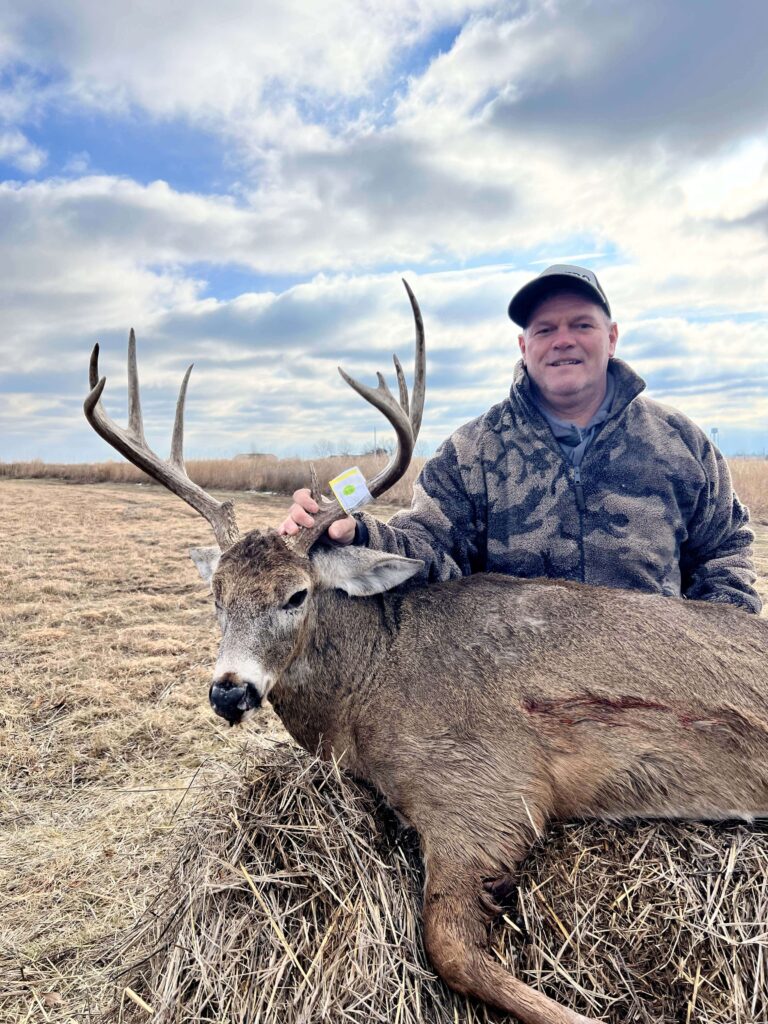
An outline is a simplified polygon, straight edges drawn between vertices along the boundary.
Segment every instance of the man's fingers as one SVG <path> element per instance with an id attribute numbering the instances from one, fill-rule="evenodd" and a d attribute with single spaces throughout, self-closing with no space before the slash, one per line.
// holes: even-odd
<path id="1" fill-rule="evenodd" d="M 310 527 L 314 525 L 314 519 L 301 505 L 295 504 L 290 508 L 288 518 L 301 527 Z"/>
<path id="2" fill-rule="evenodd" d="M 278 532 L 283 535 L 295 535 L 302 528 L 314 526 L 314 519 L 299 504 L 294 504 L 290 509 L 287 518 L 282 522 L 278 528 Z"/>
<path id="3" fill-rule="evenodd" d="M 307 512 L 314 513 L 319 512 L 319 507 L 312 497 L 308 488 L 302 488 L 293 493 L 293 498 L 296 505 Z M 289 514 L 293 515 L 293 506 Z M 304 523 L 300 525 L 308 525 Z"/>
<path id="4" fill-rule="evenodd" d="M 303 488 L 296 491 L 293 496 L 294 503 L 289 510 L 287 518 L 278 527 L 279 534 L 292 536 L 298 533 L 300 529 L 312 527 L 315 521 L 311 513 L 316 513 L 320 510 L 318 505 L 311 496 L 309 489 Z M 356 523 L 351 516 L 333 523 L 327 531 L 330 538 L 343 544 L 350 544 L 354 540 Z"/>
<path id="5" fill-rule="evenodd" d="M 351 516 L 332 523 L 327 532 L 329 537 L 335 541 L 344 544 L 348 544 L 352 542 L 355 534 L 356 522 Z"/>

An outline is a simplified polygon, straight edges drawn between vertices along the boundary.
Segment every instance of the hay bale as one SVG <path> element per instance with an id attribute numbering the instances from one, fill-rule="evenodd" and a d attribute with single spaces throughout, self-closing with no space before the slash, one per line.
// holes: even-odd
<path id="1" fill-rule="evenodd" d="M 428 1024 L 510 1020 L 505 1016 L 454 996 L 436 978 L 424 956 L 420 934 L 421 869 L 414 834 L 400 831 L 372 794 L 337 771 L 290 746 L 279 746 L 263 764 L 248 760 L 233 783 L 222 783 L 188 814 L 184 847 L 161 898 L 122 942 L 100 958 L 116 976 L 118 999 L 102 1020 L 107 1024 L 123 1021 L 309 1024 L 313 1022 Z M 521 877 L 518 907 L 493 929 L 495 953 L 521 978 L 580 1011 L 610 1022 L 699 1022 L 703 1024 L 745 1024 L 768 1020 L 768 985 L 765 974 L 768 910 L 768 838 L 746 827 L 641 823 L 627 828 L 581 824 L 558 827 L 530 854 Z"/>

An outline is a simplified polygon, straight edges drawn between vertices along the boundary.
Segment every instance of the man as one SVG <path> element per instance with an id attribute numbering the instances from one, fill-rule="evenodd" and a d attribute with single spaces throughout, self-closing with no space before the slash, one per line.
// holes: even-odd
<path id="1" fill-rule="evenodd" d="M 551 577 L 667 595 L 732 604 L 757 614 L 762 606 L 754 584 L 748 511 L 734 494 L 726 462 L 700 429 L 684 415 L 643 396 L 644 382 L 627 364 L 614 357 L 619 332 L 604 291 L 590 269 L 556 264 L 520 289 L 509 304 L 509 317 L 523 329 L 518 341 L 522 358 L 515 368 L 510 397 L 457 430 L 425 465 L 415 486 L 411 510 L 397 513 L 387 526 L 365 512 L 336 522 L 329 530 L 330 538 L 340 544 L 356 543 L 424 560 L 424 580 L 441 580 L 488 570 L 524 577 Z M 317 507 L 305 489 L 300 491 L 279 531 L 289 535 L 312 523 Z"/>

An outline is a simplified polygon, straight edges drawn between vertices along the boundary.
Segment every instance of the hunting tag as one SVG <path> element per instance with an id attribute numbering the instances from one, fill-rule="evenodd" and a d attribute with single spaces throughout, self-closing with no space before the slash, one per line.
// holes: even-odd
<path id="1" fill-rule="evenodd" d="M 344 510 L 349 513 L 374 500 L 368 489 L 366 481 L 362 473 L 358 467 L 352 467 L 328 482 L 334 495 Z"/>

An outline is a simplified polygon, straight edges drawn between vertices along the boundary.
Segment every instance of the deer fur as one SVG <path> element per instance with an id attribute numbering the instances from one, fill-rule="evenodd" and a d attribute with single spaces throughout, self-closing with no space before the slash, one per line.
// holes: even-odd
<path id="1" fill-rule="evenodd" d="M 487 951 L 488 928 L 535 836 L 553 819 L 653 817 L 719 819 L 768 813 L 768 623 L 734 608 L 552 580 L 527 580 L 488 574 L 422 587 L 398 587 L 420 568 L 421 562 L 359 548 L 316 548 L 308 556 L 290 549 L 276 533 L 253 531 L 223 553 L 198 549 L 192 555 L 212 589 L 223 634 L 211 699 L 230 693 L 239 703 L 225 715 L 236 722 L 268 697 L 291 735 L 308 751 L 337 759 L 355 776 L 368 782 L 418 831 L 426 870 L 424 921 L 426 947 L 436 969 L 451 987 L 515 1014 L 526 1024 L 583 1024 L 589 1020 L 513 978 Z"/>

